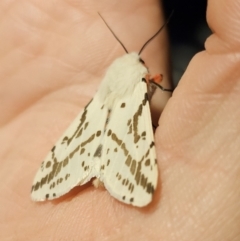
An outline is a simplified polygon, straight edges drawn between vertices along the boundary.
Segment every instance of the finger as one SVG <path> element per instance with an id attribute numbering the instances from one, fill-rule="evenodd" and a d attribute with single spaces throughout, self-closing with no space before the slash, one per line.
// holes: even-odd
<path id="1" fill-rule="evenodd" d="M 168 196 L 173 197 L 174 209 L 178 212 L 173 215 L 176 222 L 173 226 L 179 227 L 179 219 L 183 223 L 182 217 L 187 217 L 186 213 L 187 207 L 195 207 L 189 209 L 191 220 L 202 228 L 196 228 L 189 224 L 184 227 L 184 234 L 180 237 L 185 240 L 198 240 L 203 228 L 205 237 L 212 237 L 204 240 L 234 240 L 235 237 L 239 237 L 239 230 L 235 224 L 239 225 L 239 215 L 235 213 L 239 208 L 239 161 L 240 155 L 239 151 L 240 141 L 239 137 L 240 129 L 239 121 L 240 117 L 239 105 L 240 87 L 239 53 L 240 44 L 239 39 L 240 21 L 239 17 L 240 1 L 232 0 L 210 0 L 208 4 L 207 19 L 213 33 L 206 42 L 206 50 L 196 55 L 191 61 L 178 86 L 175 90 L 162 115 L 156 135 L 156 139 L 159 148 L 158 157 L 165 190 Z"/>

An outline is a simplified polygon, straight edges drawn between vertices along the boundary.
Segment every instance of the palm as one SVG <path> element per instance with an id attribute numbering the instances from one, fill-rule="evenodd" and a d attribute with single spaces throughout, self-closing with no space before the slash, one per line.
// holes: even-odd
<path id="1" fill-rule="evenodd" d="M 142 209 L 131 208 L 112 199 L 107 192 L 90 187 L 78 187 L 58 201 L 38 204 L 31 202 L 29 195 L 30 188 L 34 174 L 49 149 L 77 114 L 94 94 L 106 68 L 112 60 L 124 53 L 121 48 L 96 13 L 99 9 L 91 9 L 92 13 L 87 15 L 87 8 L 83 9 L 81 5 L 75 6 L 66 1 L 54 7 L 40 2 L 29 1 L 25 7 L 16 1 L 15 5 L 2 5 L 8 10 L 2 19 L 1 62 L 1 118 L 0 155 L 2 163 L 0 171 L 1 183 L 0 215 L 2 240 L 99 240 L 103 239 L 116 240 L 235 240 L 239 239 L 239 188 L 238 139 L 240 113 L 237 106 L 239 87 L 238 79 L 239 70 L 232 68 L 236 63 L 224 56 L 210 56 L 203 52 L 194 59 L 162 116 L 156 135 L 160 173 L 159 188 L 151 205 Z M 159 22 L 149 23 L 146 31 L 137 31 L 136 25 L 147 19 L 140 19 L 137 11 L 126 15 L 125 21 L 119 22 L 120 15 L 107 15 L 111 10 L 102 10 L 102 15 L 111 16 L 105 19 L 113 28 L 128 50 L 138 50 L 146 39 L 160 27 Z M 157 41 L 153 41 L 143 53 L 143 58 L 153 73 L 161 72 L 167 78 L 166 52 L 162 50 L 165 38 L 163 33 L 160 37 L 162 45 Z M 147 14 L 153 12 L 154 4 L 146 8 L 139 3 L 131 7 L 156 19 L 157 14 Z M 214 44 L 214 39 L 208 41 L 208 51 L 220 51 Z M 232 43 L 236 38 L 224 35 L 226 43 Z M 232 23 L 225 21 L 226 29 L 234 27 Z M 218 65 L 222 68 L 217 73 Z M 120 6 L 110 6 L 116 9 Z"/>

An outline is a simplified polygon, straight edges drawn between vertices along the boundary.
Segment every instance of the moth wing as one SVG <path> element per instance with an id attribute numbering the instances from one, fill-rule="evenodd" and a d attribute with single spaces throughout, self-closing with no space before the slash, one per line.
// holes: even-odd
<path id="1" fill-rule="evenodd" d="M 147 92 L 147 87 L 145 82 L 139 82 L 136 87 L 133 94 L 124 98 L 117 102 L 112 111 L 105 135 L 102 153 L 100 174 L 102 182 L 111 195 L 120 201 L 140 207 L 144 206 L 151 202 L 153 194 L 157 186 L 158 172 L 154 142 L 154 138 Z"/>
<path id="2" fill-rule="evenodd" d="M 42 201 L 48 199 L 53 199 L 63 195 L 71 190 L 75 186 L 84 184 L 94 176 L 93 164 L 94 154 L 101 140 L 107 116 L 107 110 L 103 105 L 99 99 L 98 95 L 97 93 L 92 100 L 76 118 L 57 142 L 56 144 L 48 154 L 46 158 L 42 163 L 40 168 L 36 174 L 32 188 L 31 194 L 31 198 L 36 201 Z"/>

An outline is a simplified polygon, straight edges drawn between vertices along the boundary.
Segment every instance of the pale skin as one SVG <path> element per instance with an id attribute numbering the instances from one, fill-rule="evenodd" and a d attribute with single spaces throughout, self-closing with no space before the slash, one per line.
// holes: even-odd
<path id="1" fill-rule="evenodd" d="M 96 189 L 90 184 L 83 187 L 76 187 L 68 194 L 54 202 L 35 203 L 30 200 L 30 189 L 35 172 L 51 147 L 69 124 L 93 96 L 108 65 L 116 58 L 125 53 L 98 16 L 97 11 L 101 13 L 128 50 L 138 51 L 146 40 L 165 22 L 158 1 L 151 0 L 131 1 L 121 1 L 117 4 L 107 0 L 96 6 L 97 1 L 67 1 L 13 0 L 0 2 L 0 126 L 0 158 L 1 162 L 0 175 L 0 240 L 57 240 L 145 240 L 184 241 L 238 241 L 240 237 L 240 150 L 240 111 L 239 104 L 240 92 L 239 43 L 240 21 L 240 0 L 210 0 L 208 4 L 207 20 L 214 33 L 206 40 L 206 50 L 198 54 L 193 58 L 172 97 L 167 104 L 159 120 L 159 126 L 155 135 L 160 177 L 157 190 L 152 203 L 144 208 L 134 208 L 116 201 L 103 189 Z M 164 31 L 142 52 L 142 57 L 153 75 L 159 73 L 164 75 L 162 86 L 170 88 L 166 30 Z M 160 112 L 167 94 L 160 91 L 154 98 L 152 103 Z"/>

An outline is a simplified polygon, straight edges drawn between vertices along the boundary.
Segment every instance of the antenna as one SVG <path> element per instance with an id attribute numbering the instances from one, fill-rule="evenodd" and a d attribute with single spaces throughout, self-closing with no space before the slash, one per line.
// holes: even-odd
<path id="1" fill-rule="evenodd" d="M 174 11 L 173 10 L 167 20 L 159 30 L 144 44 L 140 50 L 138 54 L 139 56 L 141 53 L 150 41 L 154 39 L 161 31 L 168 23 L 173 14 Z M 112 30 L 104 19 L 98 11 L 98 13 L 99 15 L 105 24 L 111 32 L 116 39 L 121 45 L 127 54 L 128 53 L 129 53 L 126 48 L 116 35 Z"/>
<path id="2" fill-rule="evenodd" d="M 167 20 L 159 30 L 148 40 L 147 41 L 142 47 L 139 52 L 138 55 L 142 54 L 141 53 L 150 41 L 154 39 L 161 31 L 168 23 L 173 14 L 174 11 L 173 10 Z"/>
<path id="3" fill-rule="evenodd" d="M 116 39 L 121 45 L 125 51 L 127 54 L 128 52 L 126 48 L 123 44 L 111 29 L 104 19 L 98 11 L 98 13 L 99 15 L 108 28 L 114 36 Z"/>

